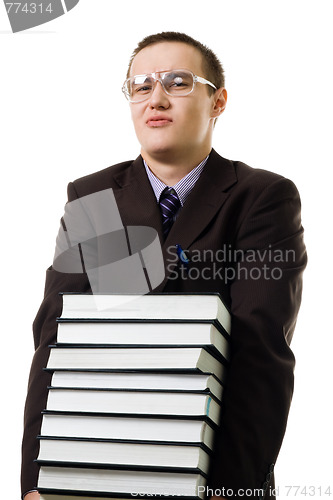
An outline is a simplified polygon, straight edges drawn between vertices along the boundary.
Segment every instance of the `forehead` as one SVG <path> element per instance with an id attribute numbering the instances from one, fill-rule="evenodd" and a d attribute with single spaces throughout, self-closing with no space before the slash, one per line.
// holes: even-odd
<path id="1" fill-rule="evenodd" d="M 133 60 L 130 71 L 130 76 L 141 74 L 163 71 L 174 69 L 188 69 L 202 77 L 202 56 L 198 49 L 192 46 L 182 42 L 160 42 L 144 48 L 137 54 Z"/>

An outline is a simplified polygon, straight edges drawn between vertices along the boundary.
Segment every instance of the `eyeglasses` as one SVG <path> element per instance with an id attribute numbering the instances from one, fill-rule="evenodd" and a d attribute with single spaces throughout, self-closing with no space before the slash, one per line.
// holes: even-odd
<path id="1" fill-rule="evenodd" d="M 209 85 L 215 89 L 217 89 L 214 84 L 202 77 L 195 75 L 190 71 L 181 69 L 179 70 L 175 70 L 163 72 L 159 72 L 140 75 L 136 75 L 130 78 L 126 79 L 123 85 L 122 90 L 129 102 L 134 103 L 138 103 L 149 99 L 157 83 L 159 81 L 165 93 L 171 96 L 179 97 L 189 95 L 194 89 L 196 82 Z"/>

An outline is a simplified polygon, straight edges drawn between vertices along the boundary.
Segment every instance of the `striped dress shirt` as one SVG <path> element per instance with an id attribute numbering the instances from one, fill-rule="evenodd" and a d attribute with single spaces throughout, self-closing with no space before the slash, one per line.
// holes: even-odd
<path id="1" fill-rule="evenodd" d="M 173 186 L 168 186 L 154 175 L 154 174 L 149 168 L 145 160 L 143 160 L 146 171 L 158 204 L 159 203 L 161 194 L 166 187 L 173 188 L 177 195 L 180 201 L 182 207 L 193 188 L 200 176 L 208 160 L 209 154 L 202 162 L 193 169 L 184 177 Z M 174 221 L 178 215 L 181 208 L 180 208 L 174 217 Z"/>

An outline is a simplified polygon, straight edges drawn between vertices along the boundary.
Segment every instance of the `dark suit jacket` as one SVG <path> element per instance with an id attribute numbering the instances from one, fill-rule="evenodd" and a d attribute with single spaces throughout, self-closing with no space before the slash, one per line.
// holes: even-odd
<path id="1" fill-rule="evenodd" d="M 264 170 L 254 169 L 242 163 L 223 159 L 212 149 L 207 165 L 187 200 L 163 245 L 167 277 L 155 291 L 200 292 L 219 292 L 232 311 L 231 360 L 224 397 L 221 423 L 209 485 L 218 494 L 220 489 L 233 489 L 235 495 L 238 488 L 264 489 L 268 499 L 269 488 L 274 484 L 273 469 L 284 435 L 293 389 L 294 357 L 289 346 L 292 337 L 301 300 L 302 273 L 307 263 L 300 214 L 300 199 L 294 184 L 284 177 Z M 25 411 L 25 430 L 23 443 L 22 491 L 26 492 L 37 485 L 38 467 L 32 462 L 38 456 L 38 443 L 35 436 L 40 433 L 41 410 L 46 407 L 47 389 L 51 377 L 41 370 L 46 366 L 49 353 L 48 345 L 55 341 L 57 328 L 55 318 L 61 314 L 62 302 L 57 292 L 66 291 L 90 291 L 86 274 L 59 273 L 50 267 L 47 272 L 44 298 L 33 325 L 36 350 L 32 365 Z M 143 225 L 155 228 L 162 237 L 160 212 L 140 155 L 136 160 L 122 163 L 77 180 L 68 186 L 68 201 L 109 188 L 113 190 L 124 226 Z M 180 244 L 191 260 L 188 272 L 184 274 L 174 265 L 174 244 Z"/>

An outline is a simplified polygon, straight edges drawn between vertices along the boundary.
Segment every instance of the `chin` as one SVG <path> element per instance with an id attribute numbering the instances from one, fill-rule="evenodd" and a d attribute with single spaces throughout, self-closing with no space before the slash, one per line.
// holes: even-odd
<path id="1" fill-rule="evenodd" d="M 164 155 L 169 153 L 173 153 L 177 148 L 173 143 L 173 145 L 164 141 L 157 141 L 152 144 L 147 145 L 147 147 L 143 147 L 143 149 L 148 155 L 153 156 L 157 156 Z"/>

